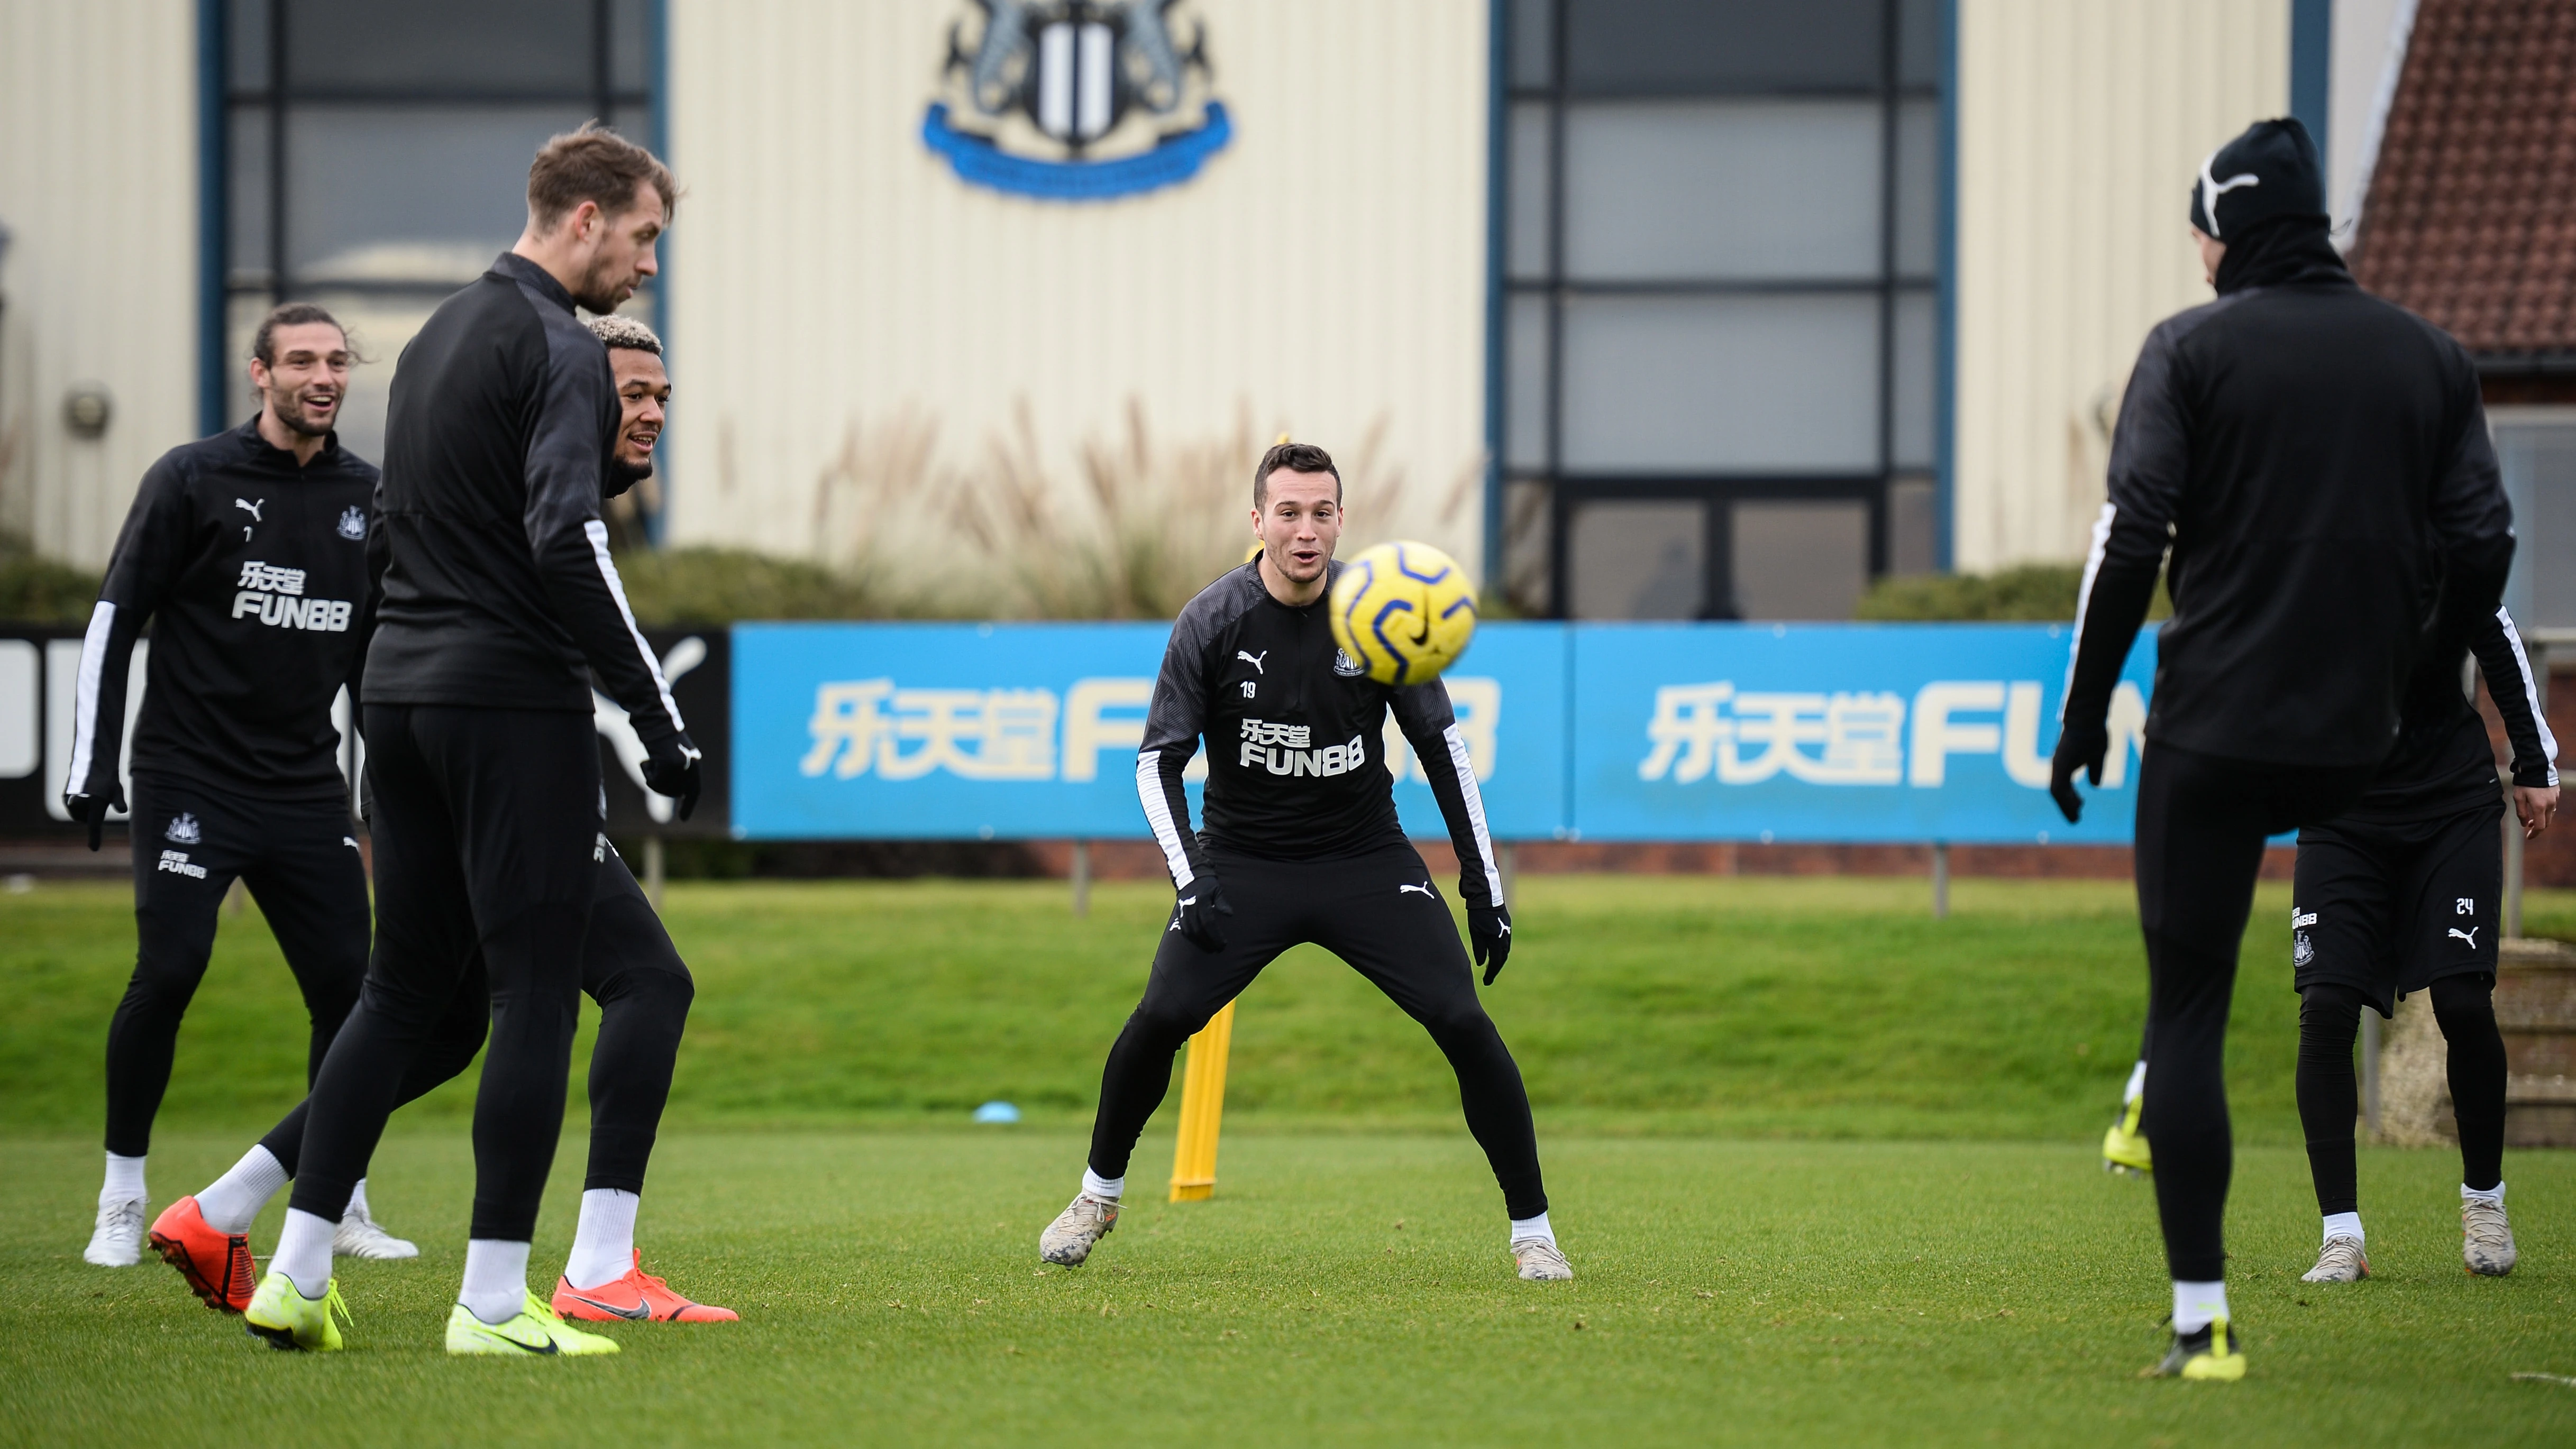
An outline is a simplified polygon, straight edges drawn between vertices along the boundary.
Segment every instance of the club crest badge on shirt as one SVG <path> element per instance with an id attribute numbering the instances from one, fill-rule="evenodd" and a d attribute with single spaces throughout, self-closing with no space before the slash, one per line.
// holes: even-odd
<path id="1" fill-rule="evenodd" d="M 1346 678 L 1358 677 L 1365 672 L 1363 664 L 1351 657 L 1345 650 L 1337 648 L 1332 671 L 1338 676 Z"/>
<path id="2" fill-rule="evenodd" d="M 363 541 L 366 535 L 367 523 L 363 509 L 351 504 L 340 516 L 337 523 L 337 532 L 341 538 L 352 541 Z"/>

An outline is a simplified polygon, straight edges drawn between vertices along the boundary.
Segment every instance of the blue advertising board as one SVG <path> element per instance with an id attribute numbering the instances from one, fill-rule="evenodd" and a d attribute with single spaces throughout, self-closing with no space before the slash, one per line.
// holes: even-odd
<path id="1" fill-rule="evenodd" d="M 1141 838 L 1148 833 L 1136 791 L 1135 754 L 1169 629 L 1161 624 L 885 624 L 781 623 L 736 625 L 733 636 L 733 834 L 745 838 Z M 1488 624 L 1446 681 L 1495 834 L 1508 838 L 1553 836 L 1565 820 L 1567 638 L 1560 626 Z M 1411 834 L 1438 837 L 1446 832 L 1419 766 L 1390 722 L 1384 757 L 1396 772 L 1398 813 Z M 1191 791 L 1194 810 L 1204 765 L 1193 765 Z"/>
<path id="2" fill-rule="evenodd" d="M 1497 839 L 2102 843 L 2127 842 L 2154 654 L 2153 633 L 2142 633 L 2111 709 L 2112 755 L 2081 826 L 2067 827 L 2045 793 L 2069 644 L 2062 625 L 1562 625 L 1488 623 L 1445 679 Z M 779 624 L 742 624 L 733 630 L 733 833 L 744 838 L 1141 838 L 1148 832 L 1135 788 L 1135 751 L 1168 632 L 1163 624 Z M 1383 746 L 1404 827 L 1418 838 L 1447 833 L 1418 764 L 1390 720 Z M 1204 762 L 1191 769 L 1193 809 Z"/>
<path id="3" fill-rule="evenodd" d="M 2127 843 L 2131 835 L 2138 759 L 2154 662 L 2154 634 L 2142 632 L 2109 712 L 2113 747 L 2079 826 L 2068 826 L 2046 792 L 2071 641 L 2064 625 L 1686 625 L 1573 625 L 1570 836 L 1599 840 L 1723 840 L 1839 842 Z"/>

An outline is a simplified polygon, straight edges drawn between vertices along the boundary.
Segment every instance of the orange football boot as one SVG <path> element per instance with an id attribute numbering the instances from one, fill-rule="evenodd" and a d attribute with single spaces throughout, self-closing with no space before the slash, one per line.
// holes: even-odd
<path id="1" fill-rule="evenodd" d="M 179 1272 L 190 1288 L 212 1310 L 240 1314 L 248 1308 L 256 1288 L 247 1234 L 223 1234 L 206 1222 L 194 1195 L 174 1201 L 151 1225 L 148 1240 L 164 1261 Z"/>
<path id="2" fill-rule="evenodd" d="M 560 1276 L 550 1304 L 556 1314 L 566 1320 L 597 1321 L 641 1321 L 697 1323 L 738 1321 L 739 1314 L 727 1308 L 693 1302 L 671 1290 L 665 1279 L 642 1272 L 638 1250 L 631 1271 L 615 1280 L 590 1288 L 576 1289 Z"/>

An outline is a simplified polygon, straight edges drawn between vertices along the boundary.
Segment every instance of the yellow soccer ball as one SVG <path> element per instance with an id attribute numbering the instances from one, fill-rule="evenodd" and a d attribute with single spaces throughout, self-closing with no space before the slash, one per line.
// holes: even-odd
<path id="1" fill-rule="evenodd" d="M 1330 591 L 1327 612 L 1332 631 L 1347 663 L 1381 683 L 1406 686 L 1432 680 L 1465 653 L 1477 622 L 1476 589 L 1456 561 L 1439 549 L 1417 542 L 1389 542 L 1371 546 L 1346 562 Z"/>

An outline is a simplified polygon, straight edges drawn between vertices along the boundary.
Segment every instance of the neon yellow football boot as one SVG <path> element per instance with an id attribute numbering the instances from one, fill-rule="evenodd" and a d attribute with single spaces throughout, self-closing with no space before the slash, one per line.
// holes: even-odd
<path id="1" fill-rule="evenodd" d="M 453 1307 L 446 1329 L 446 1351 L 451 1355 L 545 1356 L 620 1353 L 621 1345 L 614 1339 L 576 1329 L 565 1323 L 545 1301 L 528 1291 L 521 1312 L 498 1326 L 485 1324 L 460 1302 Z"/>
<path id="2" fill-rule="evenodd" d="M 2130 1098 L 2104 1136 L 2101 1151 L 2104 1171 L 2117 1175 L 2148 1176 L 2152 1171 L 2152 1157 L 2148 1138 L 2138 1129 L 2144 1100 L 2141 1096 Z"/>
<path id="3" fill-rule="evenodd" d="M 2225 1315 L 2219 1315 L 2208 1326 L 2189 1334 L 2177 1333 L 2167 1355 L 2159 1364 L 2141 1373 L 2140 1377 L 2176 1377 L 2186 1380 L 2234 1382 L 2245 1377 L 2247 1365 L 2240 1338 L 2234 1334 Z"/>
<path id="4" fill-rule="evenodd" d="M 354 1322 L 333 1277 L 322 1299 L 306 1299 L 287 1274 L 273 1270 L 264 1276 L 243 1315 L 247 1331 L 281 1351 L 337 1352 L 345 1347 L 339 1324 Z"/>

